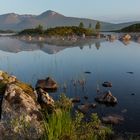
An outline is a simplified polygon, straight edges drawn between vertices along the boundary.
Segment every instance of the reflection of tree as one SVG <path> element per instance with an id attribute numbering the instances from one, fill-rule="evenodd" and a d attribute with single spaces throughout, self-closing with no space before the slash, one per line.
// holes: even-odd
<path id="1" fill-rule="evenodd" d="M 79 47 L 81 50 L 85 47 L 83 45 L 79 45 Z"/>
<path id="2" fill-rule="evenodd" d="M 91 49 L 92 44 L 89 44 L 89 49 Z"/>
<path id="3" fill-rule="evenodd" d="M 44 43 L 39 42 L 39 43 L 36 44 L 38 45 L 40 49 L 44 47 Z"/>
<path id="4" fill-rule="evenodd" d="M 95 46 L 97 49 L 98 51 L 101 45 L 100 44 L 100 42 L 97 42 L 96 41 Z"/>

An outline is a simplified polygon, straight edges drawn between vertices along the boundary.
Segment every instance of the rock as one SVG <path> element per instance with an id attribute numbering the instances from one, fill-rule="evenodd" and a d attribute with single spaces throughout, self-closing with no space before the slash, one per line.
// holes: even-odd
<path id="1" fill-rule="evenodd" d="M 92 108 L 96 108 L 98 106 L 94 103 L 92 104 L 91 105 Z"/>
<path id="2" fill-rule="evenodd" d="M 16 82 L 16 77 L 14 76 L 9 76 L 8 81 L 8 83 L 12 83 Z"/>
<path id="3" fill-rule="evenodd" d="M 38 101 L 43 109 L 48 110 L 48 112 L 52 111 L 54 107 L 54 101 L 50 95 L 49 97 L 49 94 L 42 89 L 40 87 L 38 90 L 37 88 Z"/>
<path id="4" fill-rule="evenodd" d="M 49 77 L 47 78 L 42 80 L 38 80 L 36 86 L 36 88 L 40 88 L 46 91 L 51 90 L 57 90 L 58 86 L 56 82 L 56 81 Z"/>
<path id="5" fill-rule="evenodd" d="M 72 103 L 80 103 L 80 101 L 81 101 L 79 97 L 75 97 L 77 98 L 73 98 L 72 101 L 71 99 Z"/>
<path id="6" fill-rule="evenodd" d="M 1 75 L 0 77 L 0 81 L 4 80 L 4 79 Z"/>
<path id="7" fill-rule="evenodd" d="M 110 82 L 104 82 L 102 85 L 102 86 L 107 87 L 112 87 L 112 83 Z"/>
<path id="8" fill-rule="evenodd" d="M 83 73 L 87 74 L 91 74 L 91 72 L 90 71 L 86 71 Z"/>
<path id="9" fill-rule="evenodd" d="M 102 117 L 102 119 L 103 123 L 112 124 L 119 124 L 120 122 L 124 121 L 124 118 L 122 116 L 118 115 L 108 115 L 110 116 Z"/>
<path id="10" fill-rule="evenodd" d="M 33 93 L 31 94 L 27 93 L 20 87 L 14 83 L 15 84 L 8 84 L 3 98 L 2 106 L 1 121 L 2 125 L 1 128 L 4 127 L 6 135 L 1 139 L 23 139 L 21 140 L 28 139 L 39 139 L 42 134 L 42 126 L 41 124 L 42 116 L 40 112 L 41 107 L 40 106 L 34 98 L 32 98 L 32 94 L 35 92 L 32 90 Z M 27 125 L 28 123 L 28 127 L 26 129 L 26 135 L 25 132 L 25 128 Z"/>
<path id="11" fill-rule="evenodd" d="M 134 94 L 136 93 L 131 93 L 132 96 L 136 95 Z"/>
<path id="12" fill-rule="evenodd" d="M 82 105 L 78 105 L 78 110 L 82 112 L 83 113 L 87 113 L 91 107 L 91 104 L 87 104 L 89 103 Z"/>
<path id="13" fill-rule="evenodd" d="M 131 35 L 127 34 L 125 35 L 121 38 L 125 41 L 129 41 L 131 39 Z"/>
<path id="14" fill-rule="evenodd" d="M 120 112 L 125 113 L 127 112 L 127 109 L 124 109 Z"/>
<path id="15" fill-rule="evenodd" d="M 125 72 L 129 74 L 134 74 L 134 72 Z"/>
<path id="16" fill-rule="evenodd" d="M 111 104 L 112 105 L 117 103 L 117 98 L 113 96 L 111 92 L 109 91 L 108 91 L 103 94 L 95 98 L 96 101 L 100 103 L 109 104 Z"/>
<path id="17" fill-rule="evenodd" d="M 88 96 L 84 96 L 84 99 L 87 100 L 88 98 Z"/>

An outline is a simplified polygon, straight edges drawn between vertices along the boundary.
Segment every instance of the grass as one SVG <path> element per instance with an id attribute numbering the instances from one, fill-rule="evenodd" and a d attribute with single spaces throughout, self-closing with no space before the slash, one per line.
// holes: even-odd
<path id="1" fill-rule="evenodd" d="M 113 134 L 112 128 L 103 126 L 100 120 L 97 115 L 98 114 L 92 114 L 91 119 L 89 122 L 84 121 L 84 116 L 82 113 L 76 112 L 74 117 L 72 117 L 71 112 L 72 105 L 70 99 L 68 99 L 65 95 L 61 95 L 60 99 L 57 103 L 56 111 L 51 114 L 44 113 L 44 118 L 43 122 L 44 126 L 44 134 L 42 138 L 42 140 L 84 140 L 104 140 L 108 139 L 111 134 Z"/>

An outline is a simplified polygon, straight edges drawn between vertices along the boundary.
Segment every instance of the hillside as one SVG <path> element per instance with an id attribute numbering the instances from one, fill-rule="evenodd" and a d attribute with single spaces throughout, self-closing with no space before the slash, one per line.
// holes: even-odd
<path id="1" fill-rule="evenodd" d="M 15 13 L 11 13 L 2 15 L 0 15 L 0 30 L 13 30 L 18 31 L 29 28 L 33 28 L 39 25 L 40 24 L 44 26 L 44 28 L 47 28 L 59 26 L 78 26 L 80 22 L 83 22 L 86 28 L 87 27 L 88 27 L 90 23 L 93 26 L 91 27 L 95 27 L 97 20 L 89 19 L 85 18 L 67 17 L 61 14 L 54 11 L 49 10 L 39 15 L 20 15 Z M 130 22 L 126 23 L 116 24 L 100 21 L 101 25 L 101 30 L 104 31 L 120 30 L 120 29 L 128 26 L 133 24 L 140 23 L 139 21 L 135 22 Z"/>
<path id="2" fill-rule="evenodd" d="M 122 32 L 140 32 L 140 24 L 134 24 L 132 25 L 131 25 L 127 27 L 121 29 Z"/>
<path id="3" fill-rule="evenodd" d="M 40 24 L 44 26 L 46 28 L 47 26 L 47 28 L 59 26 L 78 26 L 80 22 L 83 22 L 86 28 L 87 27 L 88 27 L 91 22 L 93 28 L 94 27 L 96 26 L 97 20 L 93 20 L 84 18 L 68 17 L 65 16 L 56 12 L 50 10 L 38 15 L 21 15 L 13 13 L 6 14 L 2 15 L 0 15 L 0 29 L 3 30 L 9 30 L 7 29 L 14 30 L 22 30 L 28 28 L 33 28 L 39 25 Z M 108 27 L 115 25 L 110 23 L 100 21 L 101 23 L 102 30 L 104 30 L 108 29 Z"/>

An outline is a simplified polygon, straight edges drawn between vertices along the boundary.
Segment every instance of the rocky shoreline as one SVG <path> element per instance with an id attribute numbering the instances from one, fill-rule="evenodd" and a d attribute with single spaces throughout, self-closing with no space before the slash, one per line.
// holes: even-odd
<path id="1" fill-rule="evenodd" d="M 5 140 L 20 139 L 25 139 L 25 135 L 27 139 L 40 139 L 40 138 L 43 134 L 44 130 L 43 123 L 42 125 L 43 119 L 42 110 L 46 110 L 49 114 L 56 111 L 57 110 L 55 106 L 56 102 L 53 99 L 47 92 L 51 90 L 55 90 L 59 87 L 56 81 L 49 77 L 48 76 L 46 79 L 38 80 L 36 86 L 35 90 L 31 86 L 20 81 L 14 76 L 12 76 L 6 73 L 7 72 L 0 71 L 0 89 L 1 109 L 0 114 L 1 118 L 0 125 L 0 140 L 7 139 Z M 110 91 L 103 93 L 102 94 L 94 99 L 98 102 L 109 105 L 116 104 L 117 102 L 117 98 L 113 96 L 111 92 Z M 117 124 L 123 121 L 125 119 L 121 116 L 117 115 L 113 114 L 115 115 L 105 116 L 101 118 L 102 122 L 106 124 Z M 96 103 L 92 104 L 87 104 L 79 105 L 77 109 L 79 111 L 85 114 L 86 112 L 89 108 L 93 108 L 93 110 L 96 106 Z M 80 102 L 80 99 L 72 99 L 62 102 L 60 106 L 64 106 L 64 108 L 71 104 L 75 104 Z M 109 82 L 105 82 L 103 83 L 109 85 L 107 86 L 113 85 Z M 102 126 L 104 124 L 100 124 L 100 127 L 106 128 Z M 85 100 L 89 98 L 84 96 Z"/>

